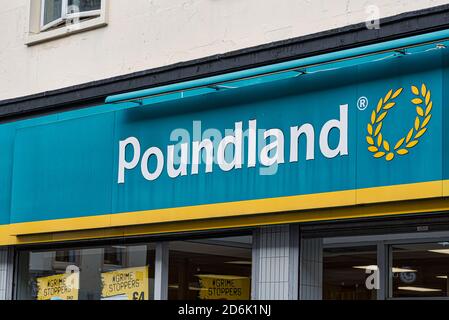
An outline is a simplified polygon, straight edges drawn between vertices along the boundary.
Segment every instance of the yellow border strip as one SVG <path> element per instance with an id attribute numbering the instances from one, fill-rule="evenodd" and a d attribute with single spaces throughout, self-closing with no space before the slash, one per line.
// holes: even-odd
<path id="1" fill-rule="evenodd" d="M 449 181 L 434 181 L 429 182 L 316 194 L 245 201 L 146 211 L 66 219 L 22 223 L 0 226 L 0 245 L 35 243 L 125 236 L 134 235 L 228 228 L 285 223 L 374 216 L 393 215 L 397 214 L 449 210 L 449 200 L 439 199 L 415 203 L 419 199 L 440 198 L 447 195 Z M 395 201 L 412 200 L 398 205 Z M 372 205 L 379 202 L 392 202 L 388 204 Z M 417 207 L 408 205 L 413 202 Z"/>

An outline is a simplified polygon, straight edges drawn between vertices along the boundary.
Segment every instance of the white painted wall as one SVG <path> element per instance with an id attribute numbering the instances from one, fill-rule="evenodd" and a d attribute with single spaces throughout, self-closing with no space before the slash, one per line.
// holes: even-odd
<path id="1" fill-rule="evenodd" d="M 365 21 L 368 15 L 365 10 L 367 5 L 374 4 L 380 7 L 381 18 L 401 13 L 449 3 L 449 0 L 180 0 L 109 0 L 109 26 L 28 47 L 25 43 L 28 30 L 29 1 L 40 0 L 0 0 L 0 100 L 36 93 L 175 63 L 308 34 Z"/>

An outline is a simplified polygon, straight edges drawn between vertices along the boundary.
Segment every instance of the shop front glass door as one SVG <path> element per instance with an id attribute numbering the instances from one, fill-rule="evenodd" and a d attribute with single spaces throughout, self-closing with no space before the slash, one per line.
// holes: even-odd
<path id="1" fill-rule="evenodd" d="M 170 243 L 169 273 L 168 296 L 169 300 L 250 300 L 251 296 L 252 239 L 251 235 L 225 238 L 214 238 L 198 240 L 176 241 Z"/>
<path id="2" fill-rule="evenodd" d="M 331 248 L 325 248 L 323 251 L 323 300 L 372 300 L 377 299 L 377 292 L 376 287 L 378 270 L 377 263 L 377 250 L 375 245 L 373 246 L 353 247 Z"/>
<path id="3" fill-rule="evenodd" d="M 449 287 L 448 283 L 449 269 L 449 241 L 442 240 L 428 243 L 400 244 L 391 246 L 391 253 L 392 269 L 390 273 L 391 298 L 440 298 L 449 297 Z"/>

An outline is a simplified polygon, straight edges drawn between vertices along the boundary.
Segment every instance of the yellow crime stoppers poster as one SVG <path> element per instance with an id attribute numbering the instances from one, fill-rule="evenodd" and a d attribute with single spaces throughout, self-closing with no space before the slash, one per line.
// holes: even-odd
<path id="1" fill-rule="evenodd" d="M 201 289 L 199 294 L 199 298 L 206 300 L 250 300 L 250 280 L 248 277 L 244 277 L 224 275 L 198 275 L 200 282 Z"/>
<path id="2" fill-rule="evenodd" d="M 103 273 L 101 274 L 102 280 L 102 300 L 149 300 L 149 291 L 148 266 L 140 267 L 124 269 Z"/>
<path id="3" fill-rule="evenodd" d="M 40 300 L 78 300 L 79 284 L 79 273 L 67 273 L 63 274 L 46 277 L 37 278 L 37 284 L 38 288 L 37 299 Z"/>

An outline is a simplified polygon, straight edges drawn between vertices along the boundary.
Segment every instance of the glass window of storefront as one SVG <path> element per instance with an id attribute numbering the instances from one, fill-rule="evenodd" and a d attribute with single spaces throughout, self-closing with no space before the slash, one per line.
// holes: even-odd
<path id="1" fill-rule="evenodd" d="M 72 248 L 52 250 L 20 251 L 18 255 L 18 269 L 16 298 L 23 300 L 145 300 L 152 299 L 154 294 L 155 246 L 151 244 L 140 244 L 138 245 L 115 245 L 98 247 Z"/>
<path id="2" fill-rule="evenodd" d="M 364 300 L 387 299 L 449 299 L 449 239 L 446 231 L 430 233 L 405 233 L 334 238 L 315 238 L 303 240 L 309 243 L 302 247 L 301 264 L 299 272 L 303 283 L 300 287 L 300 297 L 329 300 Z"/>
<path id="3" fill-rule="evenodd" d="M 323 250 L 323 299 L 328 300 L 369 300 L 377 298 L 377 292 L 371 288 L 366 284 L 367 276 L 377 270 L 377 250 L 376 246 L 366 246 L 362 247 L 327 248 Z"/>
<path id="4" fill-rule="evenodd" d="M 155 288 L 160 287 L 159 296 L 173 300 L 251 300 L 253 266 L 257 268 L 257 261 L 253 261 L 253 235 L 241 234 L 230 237 L 210 236 L 206 238 L 192 237 L 158 244 L 147 242 L 128 244 L 109 242 L 106 246 L 95 245 L 54 249 L 17 249 L 14 295 L 16 299 L 25 300 L 150 300 L 156 298 Z M 449 238 L 442 236 L 424 236 L 420 239 L 407 234 L 398 234 L 363 237 L 322 238 L 300 239 L 307 243 L 301 247 L 299 293 L 300 299 L 349 300 L 401 299 L 431 298 L 449 299 Z"/>
<path id="5" fill-rule="evenodd" d="M 185 299 L 190 300 L 202 299 L 223 300 L 249 300 L 251 296 L 252 242 L 252 236 L 239 236 L 241 237 L 218 238 L 170 242 L 169 272 L 168 298 L 175 300 Z"/>
<path id="6" fill-rule="evenodd" d="M 409 298 L 442 297 L 449 297 L 448 274 L 449 276 L 449 241 L 440 240 L 442 241 L 427 243 L 405 244 L 392 245 L 391 250 L 392 262 L 393 268 L 390 277 L 392 291 L 391 293 L 393 298 Z"/>
<path id="7" fill-rule="evenodd" d="M 168 242 L 166 246 L 159 246 L 155 243 L 127 244 L 110 244 L 103 246 L 70 247 L 58 249 L 45 249 L 17 250 L 17 264 L 15 298 L 21 300 L 151 300 L 155 298 L 155 284 L 159 283 L 162 291 L 167 290 L 169 299 L 180 299 L 249 300 L 251 296 L 252 252 L 252 236 L 243 235 L 231 237 L 214 237 L 203 239 L 199 238 Z M 167 252 L 166 258 L 161 258 L 164 254 L 158 256 L 157 252 Z M 159 279 L 155 279 L 156 269 L 160 270 Z M 162 274 L 168 275 L 168 282 L 165 278 Z M 168 266 L 163 261 L 168 258 Z"/>

